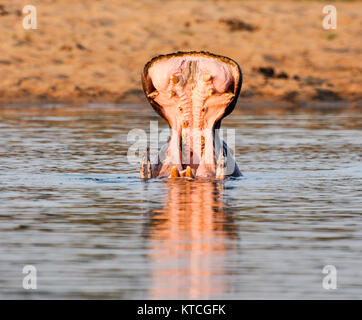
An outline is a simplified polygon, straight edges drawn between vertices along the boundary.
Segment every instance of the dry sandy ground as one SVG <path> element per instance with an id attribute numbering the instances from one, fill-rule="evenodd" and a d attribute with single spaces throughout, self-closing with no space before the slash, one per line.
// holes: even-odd
<path id="1" fill-rule="evenodd" d="M 125 0 L 0 0 L 0 103 L 28 102 L 102 102 L 117 103 L 133 101 L 145 101 L 141 87 L 140 74 L 144 64 L 155 55 L 177 51 L 204 50 L 231 57 L 241 65 L 244 75 L 244 82 L 241 101 L 273 101 L 277 104 L 287 103 L 301 107 L 311 103 L 348 104 L 348 108 L 361 109 L 362 93 L 362 37 L 362 2 L 333 2 L 337 9 L 337 30 L 326 30 L 322 28 L 324 2 L 248 1 L 221 1 L 201 0 L 197 1 Z M 21 11 L 25 4 L 33 4 L 37 7 L 38 29 L 26 31 L 22 26 L 23 15 Z"/>

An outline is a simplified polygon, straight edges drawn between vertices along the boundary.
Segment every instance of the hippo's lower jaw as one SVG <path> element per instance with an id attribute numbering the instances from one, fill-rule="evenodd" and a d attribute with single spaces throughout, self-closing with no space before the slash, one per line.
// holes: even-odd
<path id="1" fill-rule="evenodd" d="M 177 53 L 156 57 L 146 64 L 142 77 L 143 88 L 148 99 L 155 110 L 168 121 L 171 129 L 171 134 L 168 145 L 161 149 L 157 163 L 151 166 L 148 150 L 142 163 L 140 172 L 141 178 L 186 176 L 187 177 L 215 177 L 222 180 L 226 175 L 237 176 L 242 175 L 225 143 L 221 141 L 217 132 L 224 117 L 231 113 L 235 106 L 241 87 L 242 77 L 240 68 L 237 63 L 228 58 L 204 52 L 179 52 Z"/>

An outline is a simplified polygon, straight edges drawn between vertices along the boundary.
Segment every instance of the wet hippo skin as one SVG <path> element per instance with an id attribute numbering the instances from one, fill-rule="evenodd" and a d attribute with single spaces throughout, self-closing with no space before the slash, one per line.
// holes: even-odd
<path id="1" fill-rule="evenodd" d="M 241 174 L 233 158 L 230 150 L 219 137 L 218 130 L 221 124 L 221 120 L 233 111 L 241 89 L 242 81 L 242 75 L 240 67 L 236 62 L 229 58 L 205 52 L 179 52 L 171 54 L 158 56 L 154 58 L 145 65 L 142 77 L 143 88 L 148 100 L 156 112 L 166 119 L 171 129 L 171 134 L 168 144 L 160 151 L 157 162 L 151 165 L 148 149 L 141 164 L 140 174 L 143 179 L 155 177 L 176 177 L 183 176 L 191 178 L 197 177 L 222 179 L 226 176 L 240 176 Z"/>

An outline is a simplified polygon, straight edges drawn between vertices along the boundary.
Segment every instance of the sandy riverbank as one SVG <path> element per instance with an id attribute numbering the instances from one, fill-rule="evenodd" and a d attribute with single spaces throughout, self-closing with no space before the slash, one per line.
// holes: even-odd
<path id="1" fill-rule="evenodd" d="M 110 0 L 106 1 L 34 0 L 0 0 L 0 103 L 95 102 L 119 103 L 145 101 L 141 89 L 140 74 L 144 64 L 155 55 L 182 50 L 204 50 L 231 57 L 241 65 L 244 75 L 244 83 L 240 101 L 273 101 L 273 105 L 293 105 L 300 106 L 336 103 L 359 109 L 362 101 L 362 44 L 361 40 L 362 2 L 337 2 L 337 29 L 325 31 L 322 27 L 322 9 L 325 3 L 321 2 L 245 1 L 150 1 Z M 38 30 L 25 31 L 22 26 L 22 7 L 27 4 L 35 4 L 38 12 Z"/>

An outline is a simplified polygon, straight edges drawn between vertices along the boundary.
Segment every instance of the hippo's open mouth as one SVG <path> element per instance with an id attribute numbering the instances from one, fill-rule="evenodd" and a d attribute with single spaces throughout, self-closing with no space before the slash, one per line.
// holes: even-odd
<path id="1" fill-rule="evenodd" d="M 172 54 L 157 56 L 146 64 L 142 75 L 143 88 L 148 99 L 155 111 L 168 121 L 172 133 L 166 150 L 159 158 L 159 163 L 151 167 L 144 164 L 141 168 L 141 176 L 150 177 L 186 176 L 191 177 L 214 177 L 218 175 L 218 166 L 217 159 L 224 163 L 225 152 L 221 152 L 220 157 L 216 157 L 220 150 L 227 150 L 214 132 L 220 127 L 222 119 L 233 111 L 240 92 L 242 81 L 242 76 L 240 68 L 236 62 L 226 57 L 216 55 L 205 52 L 180 52 Z M 236 167 L 232 174 L 238 175 L 239 171 Z"/>

